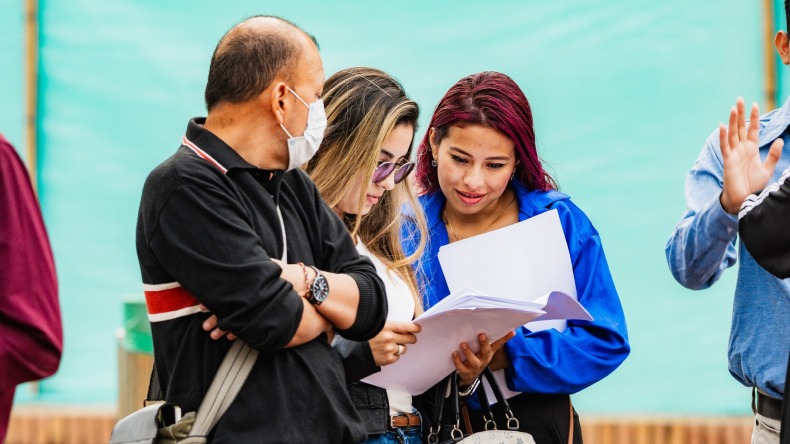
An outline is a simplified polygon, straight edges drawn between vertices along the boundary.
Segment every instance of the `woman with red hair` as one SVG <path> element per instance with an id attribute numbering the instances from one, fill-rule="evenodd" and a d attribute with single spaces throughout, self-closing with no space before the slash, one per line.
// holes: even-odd
<path id="1" fill-rule="evenodd" d="M 532 434 L 537 444 L 568 442 L 573 416 L 573 442 L 582 443 L 580 424 L 568 397 L 604 378 L 621 364 L 630 352 L 623 311 L 604 254 L 599 234 L 584 213 L 565 195 L 557 191 L 555 182 L 544 169 L 537 154 L 531 109 L 522 91 L 512 79 L 502 73 L 482 72 L 462 79 L 449 89 L 437 106 L 418 152 L 417 182 L 427 193 L 420 198 L 428 222 L 428 239 L 417 272 L 426 310 L 450 293 L 437 257 L 440 246 L 514 224 L 550 210 L 557 210 L 565 236 L 574 271 L 578 300 L 593 317 L 594 321 L 568 321 L 565 331 L 554 330 L 532 331 L 523 326 L 501 349 L 488 341 L 498 339 L 481 337 L 481 353 L 474 354 L 467 346 L 453 356 L 459 374 L 461 389 L 472 387 L 486 364 L 493 370 L 504 369 L 508 388 L 521 393 L 509 400 L 523 431 Z M 474 413 L 475 401 L 470 399 L 470 418 L 476 431 L 482 429 L 481 415 Z M 409 255 L 418 244 L 405 240 L 404 250 Z"/>

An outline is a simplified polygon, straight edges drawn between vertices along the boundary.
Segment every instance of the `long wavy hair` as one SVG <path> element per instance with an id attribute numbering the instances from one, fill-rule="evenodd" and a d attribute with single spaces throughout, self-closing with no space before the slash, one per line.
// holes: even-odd
<path id="1" fill-rule="evenodd" d="M 450 127 L 474 124 L 484 125 L 496 129 L 514 142 L 514 149 L 518 164 L 515 171 L 515 177 L 530 190 L 542 190 L 557 189 L 557 183 L 544 169 L 538 156 L 531 109 L 528 101 L 523 92 L 511 78 L 502 73 L 487 71 L 464 77 L 451 87 L 437 105 L 429 125 L 434 131 L 434 139 L 429 141 L 429 130 L 418 147 L 417 181 L 426 192 L 436 191 L 439 187 L 436 167 L 432 165 L 433 158 L 431 148 L 432 144 L 438 145 L 448 133 Z"/>
<path id="2" fill-rule="evenodd" d="M 372 68 L 356 67 L 342 70 L 334 74 L 325 82 L 323 96 L 328 122 L 322 143 L 317 153 L 308 163 L 305 168 L 315 183 L 322 197 L 330 207 L 336 208 L 340 202 L 352 193 L 357 193 L 357 214 L 344 214 L 344 221 L 353 238 L 359 237 L 366 247 L 384 263 L 386 267 L 404 280 L 410 288 L 416 304 L 415 316 L 424 310 L 411 264 L 419 258 L 424 248 L 427 230 L 424 216 L 407 179 L 397 184 L 393 190 L 386 192 L 368 214 L 361 216 L 366 197 L 367 187 L 377 166 L 381 148 L 385 140 L 397 125 L 410 125 L 416 132 L 419 109 L 417 103 L 409 99 L 400 83 L 382 71 Z M 403 252 L 401 240 L 401 227 L 404 210 L 414 219 L 418 231 L 412 235 L 419 237 L 418 249 L 408 257 Z M 410 158 L 412 151 L 411 144 L 406 157 Z"/>

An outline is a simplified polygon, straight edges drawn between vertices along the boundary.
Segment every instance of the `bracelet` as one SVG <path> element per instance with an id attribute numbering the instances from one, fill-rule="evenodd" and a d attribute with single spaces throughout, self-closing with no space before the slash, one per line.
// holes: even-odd
<path id="1" fill-rule="evenodd" d="M 468 397 L 470 396 L 475 392 L 479 385 L 481 381 L 480 377 L 478 376 L 467 388 L 462 391 L 459 389 L 458 395 L 461 397 Z"/>
<path id="2" fill-rule="evenodd" d="M 309 277 L 308 273 L 307 268 L 303 262 L 298 262 L 298 265 L 300 265 L 303 271 L 305 280 L 305 287 L 306 291 L 304 296 L 308 301 L 310 298 L 311 290 L 311 286 L 309 283 Z"/>

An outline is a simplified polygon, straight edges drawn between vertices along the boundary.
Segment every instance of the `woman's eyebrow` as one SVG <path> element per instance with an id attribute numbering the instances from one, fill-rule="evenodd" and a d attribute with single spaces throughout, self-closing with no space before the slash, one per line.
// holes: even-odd
<path id="1" fill-rule="evenodd" d="M 485 158 L 486 161 L 498 160 L 505 161 L 509 161 L 511 157 L 507 156 L 493 156 Z M 465 151 L 460 148 L 451 145 L 450 150 L 453 151 L 457 152 L 468 157 L 473 157 L 472 155 Z"/>

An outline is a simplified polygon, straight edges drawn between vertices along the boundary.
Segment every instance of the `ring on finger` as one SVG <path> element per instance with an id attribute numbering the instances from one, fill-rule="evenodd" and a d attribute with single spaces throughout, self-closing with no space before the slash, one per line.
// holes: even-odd
<path id="1" fill-rule="evenodd" d="M 398 346 L 397 352 L 394 354 L 397 356 L 401 356 L 404 352 L 405 354 L 405 346 L 402 344 L 397 344 Z"/>

